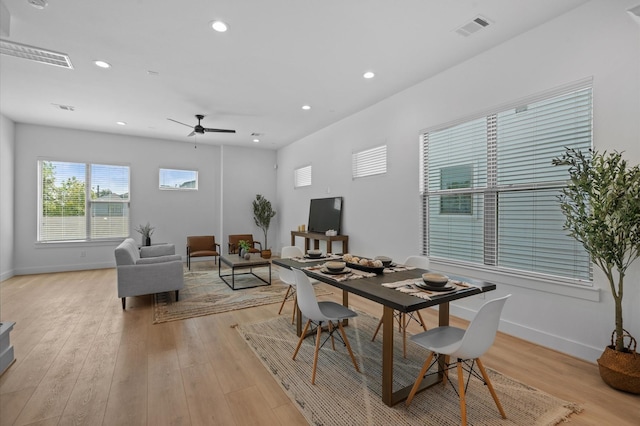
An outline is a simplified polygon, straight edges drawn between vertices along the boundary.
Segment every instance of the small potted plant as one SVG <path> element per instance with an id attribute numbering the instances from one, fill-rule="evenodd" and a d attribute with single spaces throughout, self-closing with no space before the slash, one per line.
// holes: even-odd
<path id="1" fill-rule="evenodd" d="M 239 240 L 238 244 L 239 248 L 239 257 L 243 257 L 247 260 L 251 259 L 250 258 L 250 249 L 251 247 L 247 241 L 243 240 Z"/>
<path id="2" fill-rule="evenodd" d="M 273 210 L 270 202 L 260 194 L 256 194 L 256 199 L 252 202 L 253 207 L 254 221 L 257 226 L 261 228 L 264 234 L 264 249 L 261 254 L 263 258 L 268 259 L 271 257 L 271 250 L 267 242 L 267 236 L 271 221 L 272 218 L 276 215 L 276 211 Z"/>
<path id="3" fill-rule="evenodd" d="M 142 237 L 142 245 L 149 246 L 151 245 L 151 235 L 152 235 L 155 228 L 151 226 L 149 222 L 147 222 L 147 224 L 143 226 L 144 225 L 139 225 L 136 229 L 136 231 L 140 233 Z"/>
<path id="4" fill-rule="evenodd" d="M 567 147 L 566 153 L 552 161 L 554 165 L 568 166 L 570 181 L 559 197 L 560 206 L 565 217 L 564 227 L 572 237 L 581 242 L 591 259 L 606 275 L 614 301 L 615 328 L 611 337 L 611 345 L 606 347 L 598 362 L 601 377 L 609 385 L 617 389 L 640 394 L 640 355 L 635 351 L 636 341 L 624 328 L 622 304 L 623 288 L 628 267 L 640 256 L 640 166 L 630 167 L 618 152 L 608 154 L 590 151 L 591 156 Z M 640 281 L 634 276 L 626 283 L 637 286 Z M 630 342 L 625 346 L 625 337 Z"/>

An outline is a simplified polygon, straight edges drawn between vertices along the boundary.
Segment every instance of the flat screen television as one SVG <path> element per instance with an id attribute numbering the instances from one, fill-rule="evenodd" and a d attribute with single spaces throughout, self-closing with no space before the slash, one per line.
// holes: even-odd
<path id="1" fill-rule="evenodd" d="M 342 201 L 342 197 L 330 197 L 332 198 L 311 199 L 310 204 L 308 228 L 307 226 L 308 232 L 313 232 L 324 233 L 328 230 L 335 230 L 339 235 L 341 231 Z"/>

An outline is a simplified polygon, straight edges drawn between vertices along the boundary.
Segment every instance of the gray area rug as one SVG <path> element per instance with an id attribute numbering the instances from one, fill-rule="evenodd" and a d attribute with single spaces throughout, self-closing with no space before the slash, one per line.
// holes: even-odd
<path id="1" fill-rule="evenodd" d="M 381 399 L 381 336 L 374 342 L 370 341 L 379 319 L 361 313 L 358 317 L 350 321 L 346 331 L 362 373 L 356 372 L 343 345 L 336 343 L 336 352 L 328 342 L 322 349 L 319 358 L 315 385 L 311 385 L 311 374 L 313 358 L 313 337 L 307 338 L 294 362 L 291 358 L 298 340 L 294 328 L 287 318 L 281 317 L 260 323 L 239 325 L 238 330 L 259 358 L 310 423 L 316 425 L 460 425 L 459 398 L 450 385 L 437 385 L 416 395 L 409 408 L 402 403 L 392 407 L 386 406 Z M 469 425 L 555 425 L 581 410 L 577 405 L 559 399 L 491 370 L 487 370 L 508 418 L 502 419 L 488 390 L 479 380 L 473 378 L 467 390 L 467 417 Z M 402 359 L 400 333 L 395 333 L 394 389 L 413 383 L 428 353 L 414 344 L 407 344 L 407 359 Z M 457 377 L 454 369 L 449 375 L 456 384 Z"/>
<path id="2" fill-rule="evenodd" d="M 173 292 L 159 293 L 154 295 L 153 324 L 213 314 L 268 304 L 281 303 L 288 286 L 283 284 L 278 278 L 278 266 L 272 265 L 272 284 L 251 288 L 242 288 L 263 283 L 255 277 L 248 275 L 236 275 L 235 286 L 238 290 L 232 290 L 218 277 L 218 266 L 211 262 L 192 262 L 191 272 L 185 268 L 184 276 L 185 288 L 179 292 L 179 301 L 175 301 Z M 253 268 L 253 272 L 268 281 L 269 273 L 268 267 Z M 293 301 L 288 301 L 284 311 L 290 314 L 293 307 Z M 231 272 L 228 268 L 223 268 L 223 274 Z M 328 294 L 328 292 L 317 290 L 318 294 Z M 290 319 L 291 315 L 283 315 Z M 230 277 L 225 278 L 230 281 Z"/>

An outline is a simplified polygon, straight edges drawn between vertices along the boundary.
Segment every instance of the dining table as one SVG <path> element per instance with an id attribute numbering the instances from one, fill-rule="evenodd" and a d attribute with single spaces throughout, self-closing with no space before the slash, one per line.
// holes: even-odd
<path id="1" fill-rule="evenodd" d="M 417 287 L 413 283 L 421 281 L 424 273 L 440 273 L 436 271 L 398 265 L 383 269 L 381 273 L 373 273 L 352 268 L 354 273 L 352 279 L 346 278 L 339 275 L 323 273 L 322 265 L 329 260 L 341 260 L 338 256 L 332 255 L 322 259 L 294 258 L 273 258 L 272 263 L 280 267 L 301 270 L 311 278 L 342 290 L 342 302 L 345 307 L 349 305 L 349 294 L 354 294 L 377 303 L 383 306 L 382 345 L 382 400 L 387 406 L 392 406 L 406 399 L 414 383 L 409 384 L 399 389 L 393 390 L 394 338 L 394 311 L 408 314 L 425 308 L 438 306 L 438 326 L 448 326 L 451 302 L 497 289 L 495 284 L 469 277 L 447 274 L 450 283 L 456 283 L 455 290 L 446 292 L 413 292 Z M 439 373 L 423 380 L 419 392 L 441 381 L 444 368 L 444 359 L 439 362 Z M 296 332 L 299 337 L 302 332 L 302 319 L 298 309 L 296 324 Z"/>

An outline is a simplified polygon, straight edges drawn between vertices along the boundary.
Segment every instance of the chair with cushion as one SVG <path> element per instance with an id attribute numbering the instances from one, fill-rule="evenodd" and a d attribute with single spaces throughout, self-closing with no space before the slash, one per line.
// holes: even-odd
<path id="1" fill-rule="evenodd" d="M 457 391 L 460 400 L 461 422 L 463 426 L 467 424 L 465 393 L 467 387 L 464 380 L 463 369 L 468 372 L 467 384 L 472 375 L 481 378 L 473 368 L 476 363 L 482 375 L 481 379 L 488 388 L 503 419 L 506 419 L 506 415 L 501 405 L 480 358 L 493 344 L 497 331 L 502 310 L 507 299 L 511 294 L 503 297 L 486 302 L 480 309 L 466 330 L 449 326 L 443 326 L 434 328 L 411 337 L 412 341 L 431 352 L 425 362 L 412 388 L 406 401 L 406 406 L 410 404 L 429 368 L 438 364 L 438 357 L 444 357 L 443 363 L 448 362 L 448 357 L 454 358 L 456 361 L 446 365 L 446 370 L 442 380 L 451 382 L 446 372 L 455 365 L 457 369 L 458 383 Z M 439 374 L 435 372 L 428 374 Z"/>
<path id="2" fill-rule="evenodd" d="M 261 243 L 258 241 L 254 241 L 252 234 L 236 234 L 232 235 L 229 235 L 228 250 L 229 254 L 234 254 L 238 253 L 239 243 L 242 240 L 247 242 L 250 247 L 249 252 L 252 253 L 261 253 L 262 249 Z M 259 248 L 254 247 L 258 244 Z"/>
<path id="3" fill-rule="evenodd" d="M 293 269 L 295 279 L 298 305 L 302 315 L 308 318 L 299 340 L 293 356 L 294 361 L 305 338 L 306 338 L 309 327 L 312 324 L 316 326 L 315 348 L 311 383 L 315 385 L 315 380 L 317 363 L 323 329 L 323 324 L 328 327 L 329 336 L 325 342 L 330 338 L 335 351 L 334 333 L 335 331 L 335 324 L 337 324 L 344 344 L 346 347 L 356 371 L 360 371 L 343 328 L 342 323 L 343 319 L 356 317 L 357 313 L 342 305 L 331 301 L 324 301 L 318 302 L 311 282 L 304 272 L 299 269 Z"/>
<path id="4" fill-rule="evenodd" d="M 214 257 L 214 264 L 216 263 L 216 259 L 219 255 L 220 251 L 220 245 L 215 242 L 215 236 L 188 236 L 187 239 L 186 251 L 187 255 L 187 266 L 190 271 L 191 259 L 193 257 Z"/>
<path id="5" fill-rule="evenodd" d="M 283 283 L 288 284 L 288 287 L 278 313 L 279 315 L 291 294 L 294 298 L 294 303 L 292 317 L 292 324 L 293 324 L 297 307 L 297 299 L 295 293 L 295 278 L 292 270 L 280 266 L 279 273 L 279 278 Z M 286 246 L 282 248 L 281 254 L 281 258 L 303 257 L 304 255 L 301 249 L 295 246 Z"/>
<path id="6" fill-rule="evenodd" d="M 139 249 L 134 239 L 127 237 L 115 250 L 115 254 L 117 273 L 117 283 L 118 297 L 122 299 L 122 309 L 126 308 L 126 297 L 128 297 L 174 291 L 177 302 L 179 291 L 184 287 L 183 268 L 181 255 L 175 255 L 175 246 L 171 244 L 164 244 L 153 246 L 144 246 Z"/>
<path id="7" fill-rule="evenodd" d="M 398 323 L 398 331 L 402 333 L 403 339 L 403 357 L 406 357 L 406 329 L 410 321 L 413 320 L 417 322 L 423 329 L 425 331 L 427 330 L 426 323 L 423 319 L 419 311 L 411 312 L 407 314 L 398 311 L 394 311 L 394 318 Z M 410 266 L 426 270 L 429 269 L 429 258 L 422 256 L 410 256 L 404 261 L 403 265 Z M 382 318 L 381 318 L 372 338 L 372 341 L 374 341 L 382 325 Z"/>

